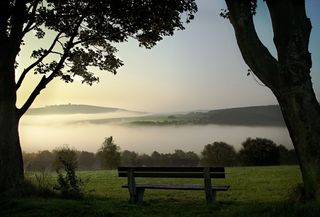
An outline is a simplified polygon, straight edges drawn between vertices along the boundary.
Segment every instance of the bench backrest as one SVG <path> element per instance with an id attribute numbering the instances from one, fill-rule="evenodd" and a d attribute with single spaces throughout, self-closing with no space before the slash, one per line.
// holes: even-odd
<path id="1" fill-rule="evenodd" d="M 119 177 L 128 177 L 129 171 L 132 171 L 134 177 L 148 177 L 169 178 L 204 178 L 204 172 L 208 170 L 210 174 L 210 178 L 225 178 L 225 171 L 224 167 L 119 167 L 118 169 L 118 173 Z"/>

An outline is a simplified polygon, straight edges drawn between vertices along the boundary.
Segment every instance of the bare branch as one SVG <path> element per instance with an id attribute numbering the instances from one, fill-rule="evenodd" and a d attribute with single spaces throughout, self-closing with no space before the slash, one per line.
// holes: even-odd
<path id="1" fill-rule="evenodd" d="M 17 83 L 16 88 L 17 90 L 20 87 L 24 79 L 28 72 L 34 68 L 37 65 L 46 57 L 51 53 L 57 42 L 59 38 L 62 33 L 58 33 L 48 50 L 36 61 L 28 67 L 22 72 L 20 77 Z"/>
<path id="2" fill-rule="evenodd" d="M 24 104 L 19 110 L 18 108 L 18 114 L 20 118 L 29 108 L 34 101 L 35 99 L 46 86 L 48 82 L 47 83 L 47 79 L 44 75 L 42 78 L 27 100 Z"/>
<path id="3" fill-rule="evenodd" d="M 56 54 L 62 56 L 64 54 L 56 51 L 52 51 L 49 53 Z"/>
<path id="4" fill-rule="evenodd" d="M 55 78 L 58 74 L 68 56 L 68 54 L 71 48 L 67 49 L 69 50 L 65 50 L 65 52 L 63 56 L 55 68 L 52 72 L 48 77 L 44 76 L 42 78 L 38 84 L 24 104 L 18 111 L 19 117 L 20 117 L 27 111 L 41 91 L 46 88 L 47 84 Z"/>
<path id="5" fill-rule="evenodd" d="M 55 77 L 59 75 L 61 69 L 62 69 L 65 62 L 69 55 L 70 50 L 74 47 L 73 42 L 78 32 L 78 29 L 82 22 L 84 17 L 81 17 L 77 23 L 76 27 L 73 32 L 73 35 L 70 36 L 69 40 L 66 45 L 66 47 L 64 50 L 63 56 L 61 58 L 55 68 L 52 72 L 48 77 L 44 76 L 43 77 L 24 104 L 19 110 L 18 108 L 18 114 L 20 118 L 26 111 L 27 111 L 41 91 L 45 88 L 48 83 L 52 81 Z M 55 37 L 57 42 L 60 36 L 61 35 L 59 35 Z"/>

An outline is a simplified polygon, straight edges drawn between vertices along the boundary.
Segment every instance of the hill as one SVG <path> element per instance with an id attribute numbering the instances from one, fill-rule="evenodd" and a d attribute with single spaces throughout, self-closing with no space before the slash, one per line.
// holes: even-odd
<path id="1" fill-rule="evenodd" d="M 285 125 L 280 108 L 279 106 L 275 105 L 271 105 L 267 106 L 256 106 L 250 107 L 236 108 L 216 110 L 212 110 L 205 113 L 195 114 L 191 113 L 186 115 L 193 116 L 191 115 L 199 116 L 199 122 L 203 121 L 205 122 L 218 124 L 235 125 L 264 125 L 262 126 L 270 125 L 275 126 L 273 125 L 280 126 Z"/>
<path id="2" fill-rule="evenodd" d="M 128 110 L 110 107 L 104 107 L 88 105 L 67 104 L 62 104 L 64 105 L 52 105 L 44 107 L 36 108 L 32 108 L 28 110 L 27 115 L 40 115 L 59 114 L 90 114 L 105 113 L 123 111 L 128 111 Z"/>
<path id="3" fill-rule="evenodd" d="M 171 113 L 163 114 L 145 115 L 141 116 L 141 114 L 147 114 L 142 112 L 135 112 L 123 109 L 111 107 L 106 107 L 87 105 L 66 104 L 62 105 L 54 105 L 43 107 L 30 109 L 27 113 L 27 115 L 45 115 L 58 114 L 62 115 L 75 114 L 94 114 L 118 112 L 132 112 L 138 115 L 135 117 L 124 117 L 100 119 L 80 120 L 74 122 L 89 122 L 95 124 L 106 124 L 112 122 L 119 122 L 132 125 L 153 126 L 180 125 L 203 125 L 207 124 L 230 125 L 253 126 L 285 126 L 281 111 L 278 105 L 260 106 L 256 106 L 236 108 L 224 109 L 205 111 L 195 111 L 187 113 Z"/>
<path id="4" fill-rule="evenodd" d="M 131 124 L 142 125 L 182 125 L 193 124 L 200 125 L 207 124 L 230 125 L 257 126 L 285 126 L 285 125 L 279 105 L 271 105 L 267 106 L 258 106 L 235 108 L 215 110 L 211 110 L 206 112 L 192 112 L 185 114 L 178 114 L 163 116 L 147 116 L 142 119 L 131 121 Z"/>

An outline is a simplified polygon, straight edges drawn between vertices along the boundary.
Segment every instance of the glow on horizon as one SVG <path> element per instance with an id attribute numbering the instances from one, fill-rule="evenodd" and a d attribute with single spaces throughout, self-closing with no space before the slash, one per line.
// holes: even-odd
<path id="1" fill-rule="evenodd" d="M 173 37 L 167 37 L 151 50 L 138 47 L 138 42 L 131 40 L 116 47 L 120 50 L 117 54 L 124 62 L 124 66 L 120 68 L 116 76 L 108 72 L 101 72 L 95 69 L 100 78 L 100 83 L 91 86 L 83 85 L 77 81 L 71 84 L 66 84 L 58 79 L 54 81 L 43 90 L 32 106 L 37 107 L 54 104 L 64 104 L 68 103 L 97 105 L 123 108 L 131 110 L 154 112 L 187 111 L 199 109 L 209 109 L 257 105 L 277 104 L 276 100 L 269 89 L 261 86 L 250 76 L 246 76 L 248 68 L 245 64 L 239 51 L 231 24 L 219 16 L 220 9 L 225 7 L 224 1 L 212 1 L 198 0 L 199 10 L 193 22 L 185 25 L 186 30 L 177 32 Z M 313 64 L 312 73 L 314 88 L 317 96 L 320 96 L 320 77 L 319 72 L 320 66 L 319 59 L 320 46 L 317 40 L 320 34 L 320 17 L 318 13 L 320 6 L 320 1 L 312 0 L 307 0 L 307 11 L 313 25 L 310 43 L 310 50 L 312 54 Z M 270 22 L 266 8 L 265 3 L 259 2 L 258 9 L 258 14 L 255 18 L 257 31 L 268 48 L 273 50 Z M 19 68 L 25 67 L 29 61 L 29 52 L 34 44 L 42 44 L 45 48 L 49 46 L 43 41 L 27 39 L 27 44 L 18 60 L 22 63 Z M 18 94 L 18 105 L 22 104 L 36 83 L 34 76 L 30 76 Z"/>

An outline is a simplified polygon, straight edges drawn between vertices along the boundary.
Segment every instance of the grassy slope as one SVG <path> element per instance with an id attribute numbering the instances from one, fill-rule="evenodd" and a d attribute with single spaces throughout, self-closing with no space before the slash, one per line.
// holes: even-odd
<path id="1" fill-rule="evenodd" d="M 315 204 L 301 205 L 292 204 L 287 202 L 288 194 L 294 185 L 295 187 L 301 180 L 300 174 L 297 166 L 282 166 L 280 167 L 251 167 L 227 168 L 227 178 L 219 182 L 231 184 L 231 189 L 227 192 L 222 192 L 218 193 L 218 204 L 213 208 L 209 208 L 205 206 L 204 192 L 200 191 L 175 191 L 153 190 L 146 190 L 144 204 L 137 206 L 128 203 L 128 191 L 120 187 L 127 180 L 124 178 L 118 178 L 116 171 L 80 172 L 80 176 L 84 178 L 89 177 L 87 189 L 95 189 L 95 191 L 90 193 L 87 199 L 82 201 L 66 200 L 55 198 L 26 197 L 21 199 L 17 198 L 4 198 L 0 200 L 0 217 L 13 216 L 22 216 L 26 217 L 37 216 L 66 216 L 70 217 L 81 216 L 135 216 L 139 217 L 154 216 L 184 216 L 266 216 L 319 216 L 320 211 L 320 207 Z M 166 182 L 181 183 L 189 182 L 199 183 L 203 180 L 164 179 L 156 180 L 162 183 Z M 156 181 L 151 179 L 139 180 L 142 181 Z"/>

